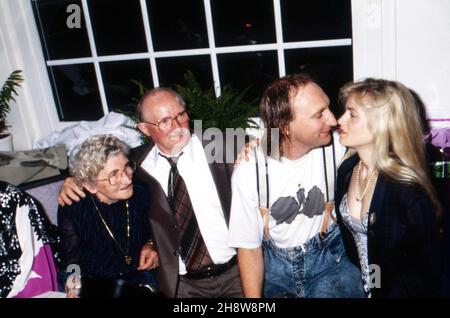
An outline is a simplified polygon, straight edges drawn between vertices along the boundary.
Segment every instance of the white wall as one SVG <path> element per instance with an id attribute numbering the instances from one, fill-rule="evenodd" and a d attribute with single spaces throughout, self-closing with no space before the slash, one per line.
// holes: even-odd
<path id="1" fill-rule="evenodd" d="M 447 119 L 447 122 L 432 122 L 449 128 L 450 124 L 450 1 L 446 0 L 419 1 L 397 0 L 397 75 L 399 80 L 404 82 L 408 86 L 415 89 L 427 104 L 429 119 Z"/>
<path id="2" fill-rule="evenodd" d="M 399 80 L 417 92 L 425 102 L 430 118 L 444 121 L 435 121 L 431 124 L 436 127 L 450 127 L 450 0 L 352 0 L 354 67 L 354 75 L 355 79 L 371 76 Z M 0 84 L 13 69 L 23 69 L 25 80 L 18 99 L 8 119 L 14 138 L 14 150 L 30 149 L 33 141 L 49 134 L 54 130 L 58 130 L 71 123 L 60 123 L 57 116 L 43 56 L 29 0 L 0 0 Z"/>
<path id="3" fill-rule="evenodd" d="M 12 105 L 12 109 L 7 121 L 11 127 L 8 129 L 13 135 L 14 150 L 30 149 L 34 140 L 47 135 L 57 128 L 58 120 L 48 78 L 44 59 L 41 49 L 39 38 L 35 25 L 30 0 L 0 0 L 0 83 L 2 84 L 9 74 L 16 69 L 23 70 L 24 81 L 18 91 L 19 96 Z"/>
<path id="4" fill-rule="evenodd" d="M 372 76 L 398 80 L 419 94 L 427 108 L 427 113 L 433 127 L 450 127 L 450 1 L 446 0 L 352 0 L 354 65 L 354 75 L 355 79 Z"/>

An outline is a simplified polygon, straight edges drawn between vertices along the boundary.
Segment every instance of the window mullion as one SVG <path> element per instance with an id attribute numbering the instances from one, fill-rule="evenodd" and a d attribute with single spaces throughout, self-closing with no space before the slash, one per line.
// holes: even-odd
<path id="1" fill-rule="evenodd" d="M 211 51 L 210 53 L 213 77 L 215 93 L 217 97 L 221 95 L 221 88 L 219 72 L 218 66 L 216 49 L 215 42 L 214 31 L 212 19 L 212 14 L 211 9 L 210 0 L 204 0 L 204 5 L 208 37 L 209 47 Z"/>
<path id="2" fill-rule="evenodd" d="M 96 49 L 95 40 L 88 7 L 87 0 L 81 0 L 83 12 L 85 19 L 88 36 L 90 46 L 95 70 L 98 87 L 102 104 L 103 111 L 105 115 L 109 113 L 105 91 L 99 63 L 98 57 Z"/>
<path id="3" fill-rule="evenodd" d="M 278 60 L 279 76 L 282 77 L 286 75 L 284 52 L 282 22 L 281 15 L 280 0 L 273 0 L 274 12 L 275 26 L 276 30 L 276 34 L 277 52 Z"/>
<path id="4" fill-rule="evenodd" d="M 154 87 L 159 87 L 159 79 L 154 52 L 153 42 L 151 32 L 148 14 L 148 12 L 146 0 L 140 0 L 140 2 L 144 27 L 146 37 L 147 47 L 149 55 L 149 59 L 151 67 L 151 73 Z"/>

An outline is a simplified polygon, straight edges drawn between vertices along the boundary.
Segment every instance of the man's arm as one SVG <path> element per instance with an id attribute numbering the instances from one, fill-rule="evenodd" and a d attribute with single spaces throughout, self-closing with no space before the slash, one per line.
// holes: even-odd
<path id="1" fill-rule="evenodd" d="M 85 197 L 85 194 L 82 187 L 78 186 L 78 185 L 73 177 L 69 177 L 67 178 L 66 178 L 60 190 L 59 196 L 58 197 L 58 201 L 59 205 L 63 206 L 67 205 L 66 204 L 70 206 L 74 200 L 75 201 L 78 202 L 80 199 Z"/>
<path id="2" fill-rule="evenodd" d="M 258 298 L 262 297 L 262 290 L 264 274 L 264 265 L 262 249 L 261 247 L 254 249 L 249 249 L 239 248 L 237 253 L 238 257 L 238 264 L 244 296 L 247 298 Z"/>

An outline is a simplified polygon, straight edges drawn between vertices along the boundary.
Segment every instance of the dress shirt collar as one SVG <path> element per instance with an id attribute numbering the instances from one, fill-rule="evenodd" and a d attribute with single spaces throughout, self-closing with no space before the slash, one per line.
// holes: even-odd
<path id="1" fill-rule="evenodd" d="M 178 153 L 170 157 L 178 157 L 183 151 L 183 156 L 181 157 L 186 158 L 188 155 L 193 162 L 194 160 L 194 150 L 193 143 L 200 143 L 197 136 L 193 135 L 191 135 L 191 137 L 187 144 L 181 149 Z M 159 155 L 160 154 L 161 154 L 167 157 L 160 149 L 156 143 L 155 146 L 149 154 L 148 157 L 153 163 L 154 167 L 158 164 L 158 160 L 163 160 L 167 162 L 167 160 Z"/>

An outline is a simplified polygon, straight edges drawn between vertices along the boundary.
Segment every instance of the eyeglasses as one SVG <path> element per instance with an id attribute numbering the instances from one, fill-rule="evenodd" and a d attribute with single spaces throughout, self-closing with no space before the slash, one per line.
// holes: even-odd
<path id="1" fill-rule="evenodd" d="M 179 125 L 181 125 L 185 123 L 189 120 L 189 116 L 187 111 L 185 110 L 181 112 L 180 112 L 174 117 L 167 117 L 160 120 L 156 123 L 146 122 L 141 122 L 144 123 L 153 125 L 157 127 L 162 131 L 166 131 L 170 129 L 173 125 L 173 121 L 176 120 Z"/>
<path id="2" fill-rule="evenodd" d="M 132 178 L 131 177 L 136 170 L 136 163 L 133 161 L 128 161 L 123 170 L 118 169 L 114 170 L 108 174 L 108 178 L 102 179 L 97 179 L 93 181 L 108 181 L 112 187 L 118 184 L 119 184 L 122 179 L 124 173 L 126 174 L 128 178 Z"/>

